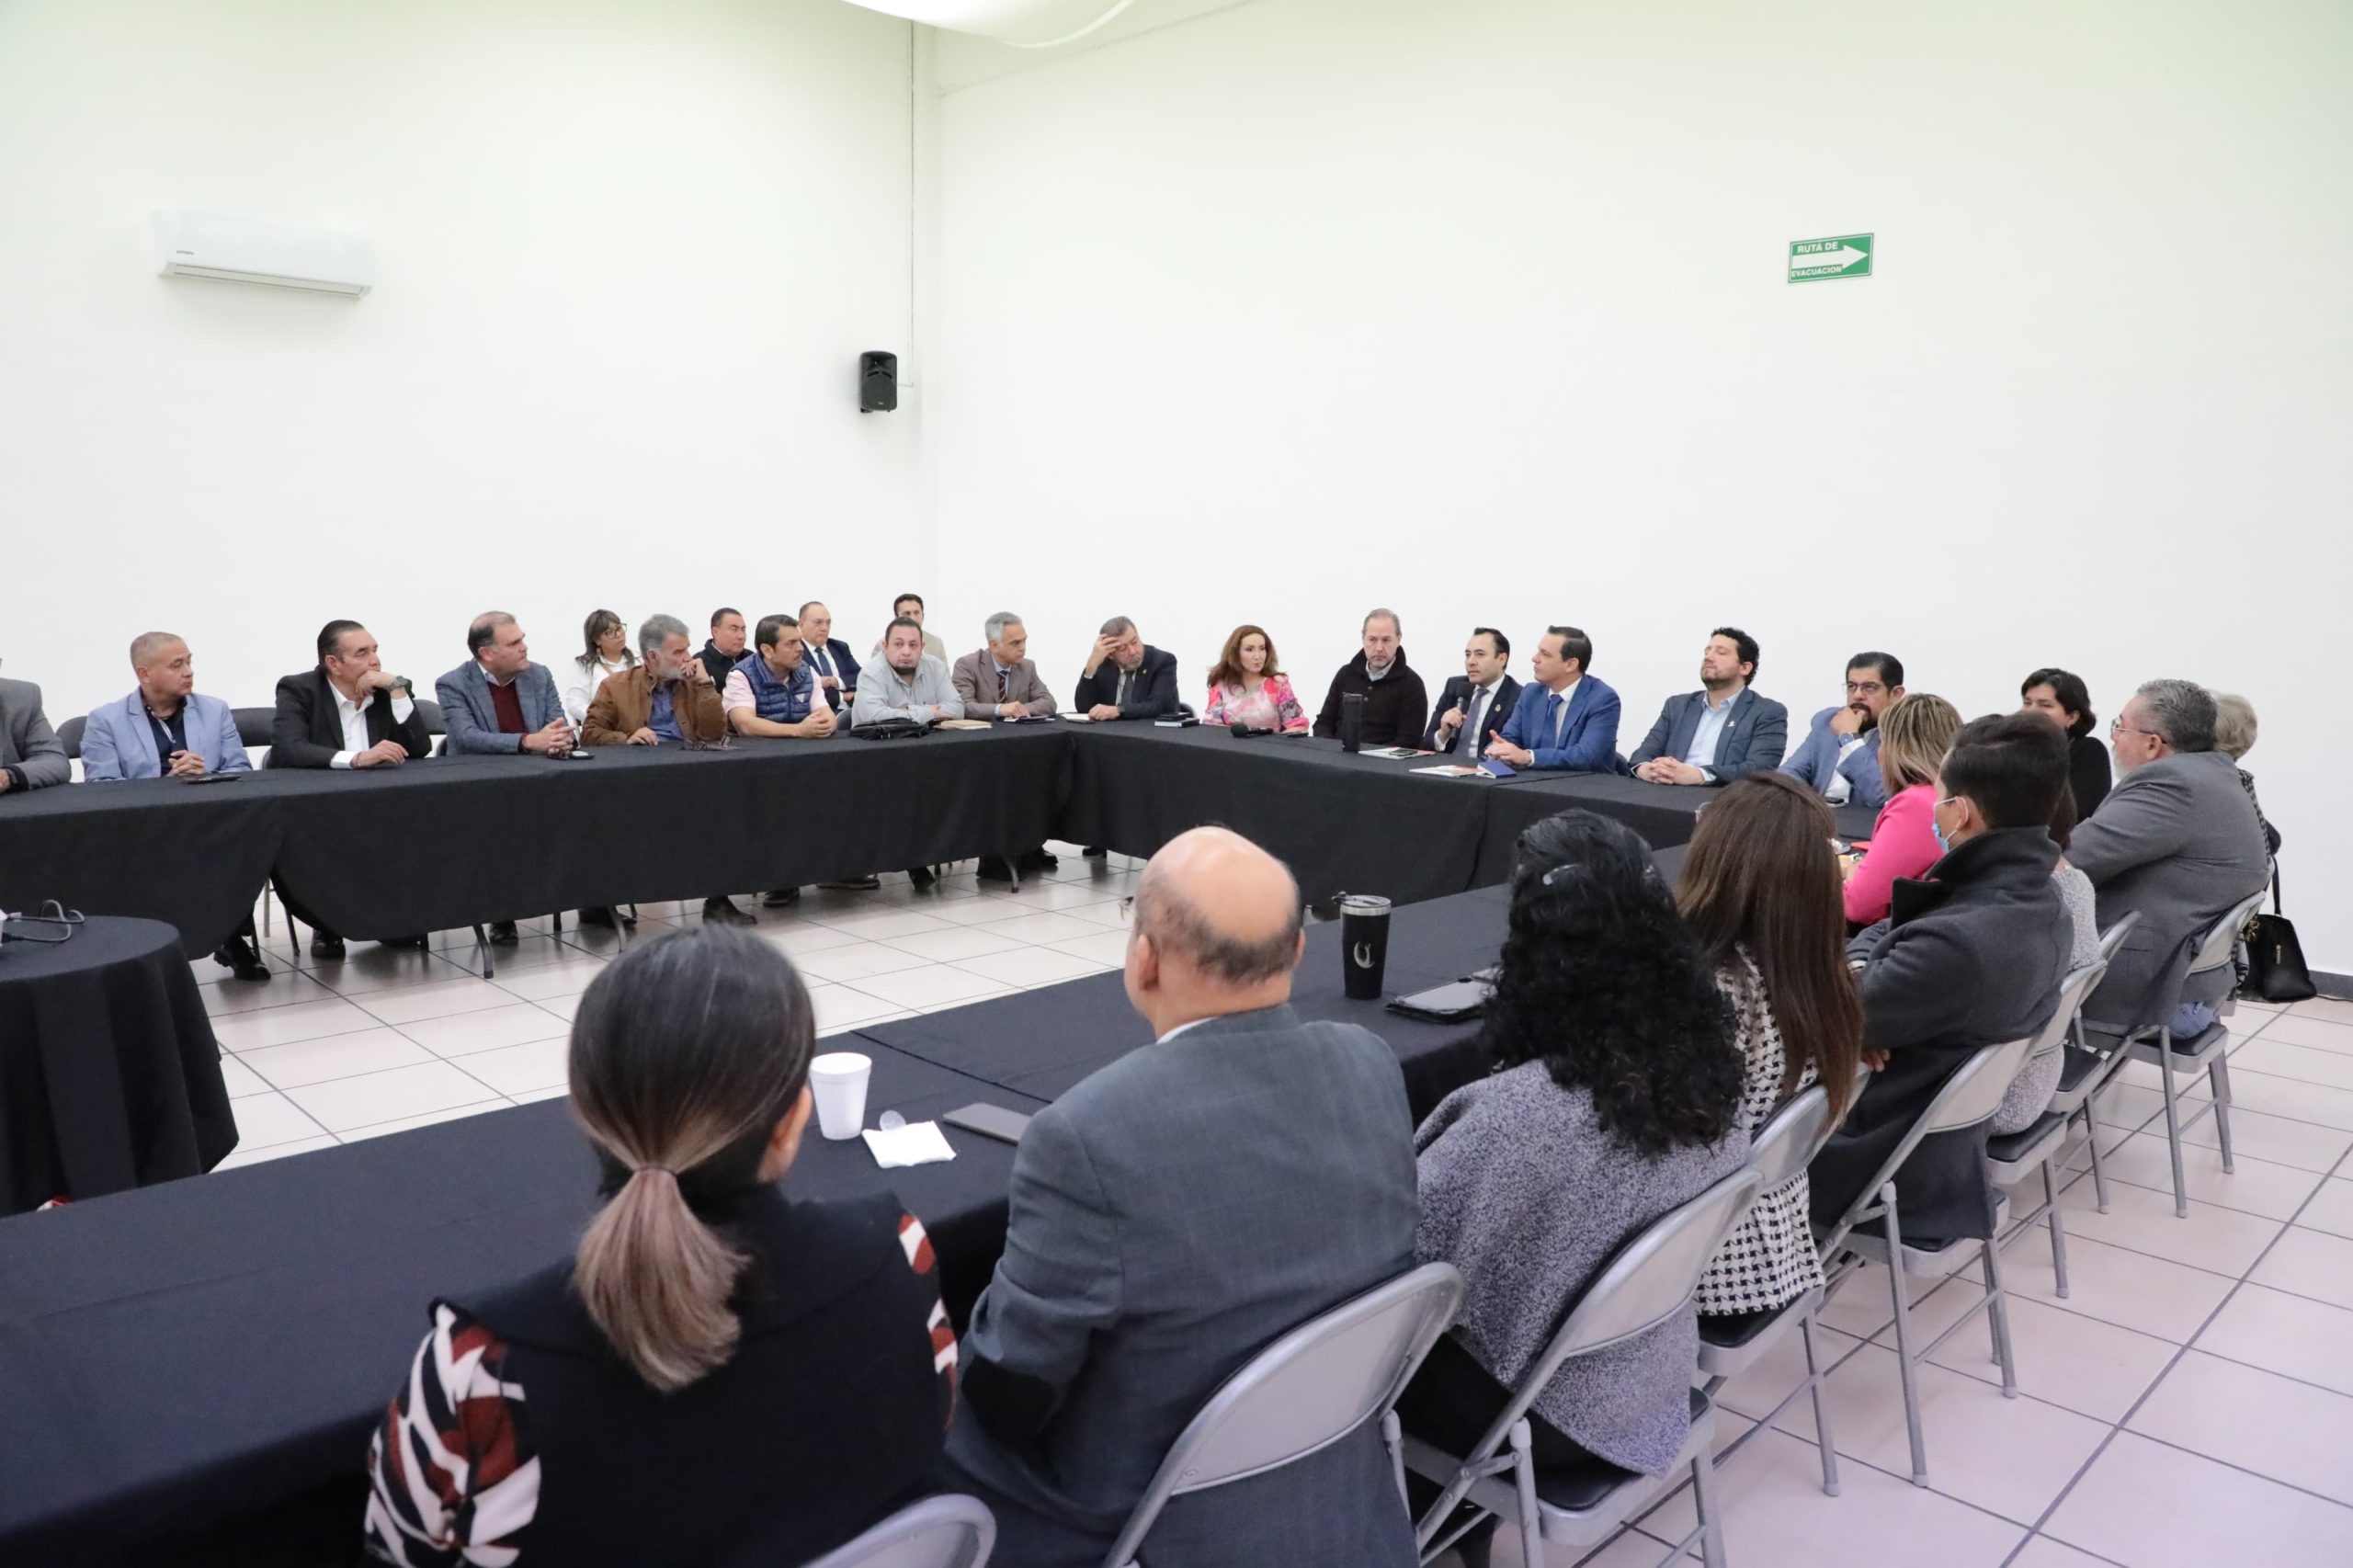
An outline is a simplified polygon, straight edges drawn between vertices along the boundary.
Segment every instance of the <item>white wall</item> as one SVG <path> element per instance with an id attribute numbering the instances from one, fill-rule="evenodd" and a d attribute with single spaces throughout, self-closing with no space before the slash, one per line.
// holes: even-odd
<path id="1" fill-rule="evenodd" d="M 2055 662 L 2085 674 L 2105 722 L 2139 678 L 2182 674 L 2252 695 L 2267 724 L 2252 763 L 2287 841 L 2289 892 L 2316 965 L 2353 971 L 2353 846 L 2342 824 L 2344 615 L 2353 431 L 2353 12 L 2334 0 L 2124 0 L 1923 6 L 1515 0 L 1258 0 L 1198 15 L 1199 0 L 1142 0 L 1114 41 L 1046 61 L 946 36 L 938 40 L 937 165 L 925 182 L 939 294 L 925 315 L 932 507 L 961 593 L 1029 612 L 1033 651 L 1072 665 L 1102 615 L 1127 611 L 1184 660 L 1189 687 L 1234 621 L 1262 619 L 1317 694 L 1370 604 L 1396 605 L 1414 661 L 1433 676 L 1455 671 L 1466 628 L 1493 619 L 1529 646 L 1547 620 L 1576 621 L 1597 640 L 1596 671 L 1626 694 L 1630 749 L 1666 693 L 1690 687 L 1706 631 L 1729 619 L 1762 639 L 1762 687 L 1802 714 L 1835 700 L 1846 654 L 1884 645 L 1969 713 L 2009 707 L 2028 669 Z M 1880 277 L 1798 287 L 1783 281 L 1789 241 L 1875 231 Z"/>
<path id="2" fill-rule="evenodd" d="M 191 638 L 204 689 L 265 704 L 276 676 L 308 665 L 316 627 L 334 615 L 367 620 L 392 665 L 424 682 L 462 661 L 466 620 L 493 604 L 517 613 L 543 662 L 574 653 L 588 609 L 677 613 L 698 629 L 722 597 L 754 614 L 827 597 L 850 637 L 879 631 L 917 533 L 912 418 L 857 414 L 857 353 L 902 347 L 909 330 L 909 28 L 835 0 L 666 0 L 661 5 L 506 0 L 337 4 L 287 0 L 7 0 L 0 5 L 0 650 L 8 674 L 40 680 L 59 720 L 129 688 L 128 639 L 160 624 Z M 364 301 L 156 276 L 150 211 L 176 205 L 366 233 L 381 249 L 381 283 Z"/>

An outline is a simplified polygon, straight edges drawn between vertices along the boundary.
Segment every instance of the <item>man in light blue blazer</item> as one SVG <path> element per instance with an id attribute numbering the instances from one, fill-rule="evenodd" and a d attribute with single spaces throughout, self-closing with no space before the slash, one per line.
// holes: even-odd
<path id="1" fill-rule="evenodd" d="M 100 782 L 249 771 L 250 766 L 230 706 L 222 699 L 194 692 L 192 657 L 186 642 L 176 634 L 153 631 L 135 639 L 130 650 L 138 686 L 128 697 L 101 706 L 88 715 L 81 745 L 85 781 Z"/>
<path id="2" fill-rule="evenodd" d="M 1602 773 L 1617 770 L 1616 740 L 1620 713 L 1620 699 L 1611 687 L 1586 674 L 1592 649 L 1590 640 L 1574 626 L 1552 626 L 1540 639 L 1531 665 L 1533 682 L 1523 687 L 1505 726 L 1487 745 L 1484 756 L 1520 770 Z"/>
<path id="3" fill-rule="evenodd" d="M 491 610 L 474 619 L 468 632 L 469 662 L 438 678 L 435 688 L 446 728 L 445 752 L 455 754 L 563 755 L 573 747 L 572 733 L 551 673 L 529 660 L 525 635 L 510 613 Z"/>
<path id="4" fill-rule="evenodd" d="M 1721 626 L 1712 632 L 1703 653 L 1700 675 L 1704 689 L 1668 699 L 1649 734 L 1631 757 L 1631 772 L 1646 781 L 1666 785 L 1714 786 L 1778 767 L 1787 747 L 1788 714 L 1783 704 L 1758 696 L 1750 687 L 1760 658 L 1757 642 L 1739 628 Z"/>
<path id="5" fill-rule="evenodd" d="M 1832 805 L 1852 804 L 1875 811 L 1886 804 L 1887 792 L 1879 764 L 1879 722 L 1885 710 L 1904 694 L 1904 666 L 1893 654 L 1870 650 L 1850 658 L 1846 676 L 1847 702 L 1813 715 L 1807 738 L 1779 770 L 1804 781 Z"/>

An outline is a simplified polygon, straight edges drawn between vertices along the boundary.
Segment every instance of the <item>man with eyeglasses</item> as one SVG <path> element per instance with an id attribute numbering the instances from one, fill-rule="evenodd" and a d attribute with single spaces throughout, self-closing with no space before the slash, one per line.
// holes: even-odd
<path id="1" fill-rule="evenodd" d="M 1889 706 L 1904 694 L 1904 666 L 1892 653 L 1870 650 L 1849 659 L 1846 676 L 1846 703 L 1814 714 L 1805 740 L 1779 770 L 1804 781 L 1832 805 L 1853 804 L 1876 811 L 1887 803 L 1887 790 L 1879 767 L 1879 721 Z"/>
<path id="2" fill-rule="evenodd" d="M 2104 929 L 2133 912 L 2142 917 L 2084 1009 L 2088 1019 L 2118 1030 L 2168 1020 L 2177 1038 L 2193 1039 L 2211 1023 L 2234 978 L 2228 966 L 2183 985 L 2190 941 L 2241 900 L 2264 886 L 2270 862 L 2258 819 L 2229 756 L 2213 748 L 2217 709 L 2211 694 L 2194 681 L 2161 678 L 2142 684 L 2109 727 L 2118 782 L 2072 835 L 2066 857 L 2096 887 L 2097 919 Z"/>

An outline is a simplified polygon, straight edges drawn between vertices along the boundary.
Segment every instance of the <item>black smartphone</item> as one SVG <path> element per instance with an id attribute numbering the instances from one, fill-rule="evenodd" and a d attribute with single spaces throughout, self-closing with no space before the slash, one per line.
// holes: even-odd
<path id="1" fill-rule="evenodd" d="M 950 1125 L 1011 1144 L 1017 1144 L 1030 1119 L 1028 1115 L 984 1102 L 977 1102 L 943 1114 L 939 1119 Z"/>
<path id="2" fill-rule="evenodd" d="M 1387 1009 L 1405 1016 L 1435 1021 L 1449 1022 L 1478 1017 L 1493 989 L 1486 982 L 1468 978 L 1389 1000 Z"/>

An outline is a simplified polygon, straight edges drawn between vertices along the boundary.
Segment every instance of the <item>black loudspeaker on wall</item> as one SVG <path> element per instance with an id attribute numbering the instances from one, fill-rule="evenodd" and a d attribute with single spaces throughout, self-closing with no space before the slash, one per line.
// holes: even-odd
<path id="1" fill-rule="evenodd" d="M 898 405 L 897 360 L 895 354 L 883 351 L 868 351 L 861 354 L 859 365 L 859 406 L 861 412 L 893 412 Z"/>

